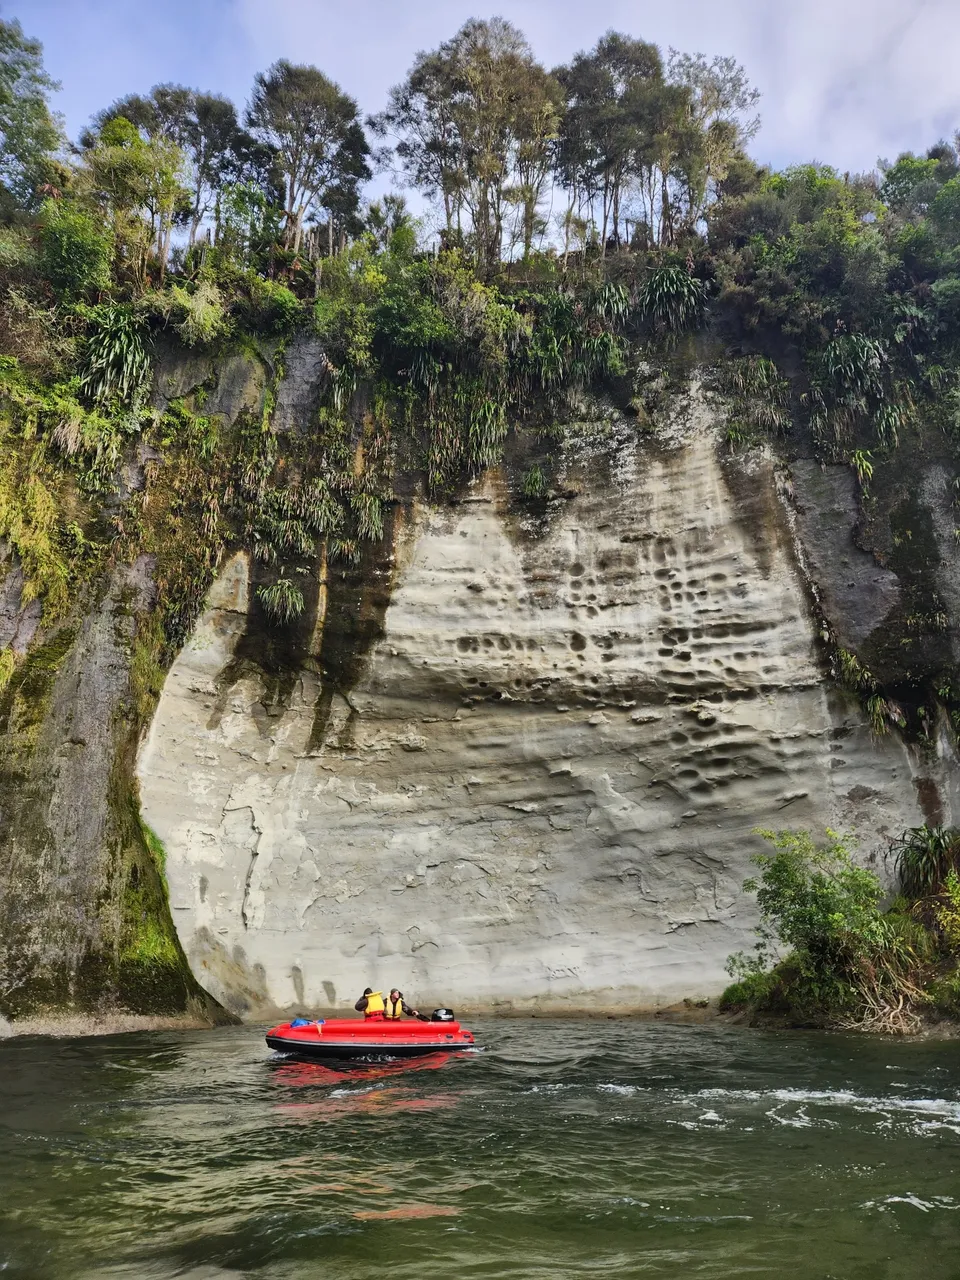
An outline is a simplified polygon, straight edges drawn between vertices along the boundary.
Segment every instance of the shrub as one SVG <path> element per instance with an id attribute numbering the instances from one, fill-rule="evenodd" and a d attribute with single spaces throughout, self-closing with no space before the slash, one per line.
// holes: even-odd
<path id="1" fill-rule="evenodd" d="M 755 855 L 754 861 L 762 874 L 745 882 L 744 889 L 756 894 L 761 916 L 760 936 L 772 947 L 780 942 L 829 963 L 847 949 L 873 945 L 878 939 L 879 904 L 883 890 L 875 873 L 853 864 L 847 842 L 835 832 L 827 831 L 827 844 L 818 848 L 808 832 L 759 830 L 759 834 L 772 844 L 776 853 Z"/>
<path id="2" fill-rule="evenodd" d="M 32 238 L 24 227 L 12 226 L 0 226 L 0 273 L 7 278 L 33 273 L 38 267 L 38 255 Z"/>
<path id="3" fill-rule="evenodd" d="M 150 373 L 150 366 L 144 345 L 140 326 L 130 307 L 118 304 L 107 304 L 83 310 L 89 326 L 80 379 L 80 388 L 94 404 L 105 405 L 115 398 L 123 405 L 131 405 L 144 389 Z"/>
<path id="4" fill-rule="evenodd" d="M 175 329 L 186 345 L 192 346 L 209 344 L 228 330 L 228 325 L 223 296 L 217 286 L 210 281 L 203 280 L 192 291 L 183 286 L 174 284 L 167 294 L 162 296 L 161 307 L 172 320 Z"/>
<path id="5" fill-rule="evenodd" d="M 923 826 L 906 830 L 891 846 L 902 894 L 911 899 L 922 899 L 939 893 L 950 871 L 960 866 L 960 829 Z"/>
<path id="6" fill-rule="evenodd" d="M 754 971 L 745 973 L 725 989 L 719 1000 L 719 1008 L 724 1011 L 733 1011 L 752 1006 L 760 1006 L 767 1001 L 776 982 L 775 974 L 771 972 Z"/>
<path id="7" fill-rule="evenodd" d="M 926 999 L 919 985 L 922 967 L 934 954 L 934 943 L 920 923 L 900 908 L 883 914 L 879 906 L 884 891 L 875 873 L 853 863 L 847 841 L 828 830 L 826 844 L 817 846 L 807 831 L 759 831 L 776 850 L 753 858 L 761 874 L 743 884 L 746 891 L 756 893 L 760 916 L 756 958 L 732 957 L 727 969 L 742 982 L 750 981 L 761 1005 L 775 1000 L 787 1011 L 806 1020 L 813 1018 L 875 1030 L 914 1031 L 919 1021 L 912 1007 Z M 765 990 L 756 975 L 767 976 L 771 983 Z M 779 961 L 780 947 L 790 948 L 786 959 Z M 766 967 L 778 960 L 771 972 Z"/>
<path id="8" fill-rule="evenodd" d="M 51 308 L 48 302 L 27 287 L 15 287 L 11 285 L 0 300 L 0 349 L 10 356 L 16 357 L 23 368 L 48 380 L 63 374 L 74 357 L 75 344 L 61 323 L 57 308 Z"/>
<path id="9" fill-rule="evenodd" d="M 103 220 L 73 201 L 66 199 L 55 200 L 49 199 L 42 206 L 39 222 L 40 253 L 39 266 L 44 276 L 61 296 L 73 302 L 110 288 L 110 269 L 113 253 L 113 235 Z"/>
<path id="10" fill-rule="evenodd" d="M 931 1005 L 936 1012 L 942 1015 L 953 1018 L 960 1018 L 960 968 L 956 968 L 951 972 L 937 979 L 930 984 L 929 993 Z"/>
<path id="11" fill-rule="evenodd" d="M 656 330 L 675 335 L 701 324 L 706 298 L 705 285 L 689 273 L 685 268 L 677 266 L 660 266 L 650 273 L 638 292 L 638 307 L 641 317 Z"/>
<path id="12" fill-rule="evenodd" d="M 277 337 L 288 336 L 304 316 L 304 306 L 292 291 L 281 283 L 252 275 L 249 279 L 249 302 L 245 318 L 255 331 Z"/>
<path id="13" fill-rule="evenodd" d="M 960 952 L 960 876 L 955 868 L 951 867 L 943 881 L 942 900 L 936 907 L 936 919 L 946 945 L 954 952 Z"/>

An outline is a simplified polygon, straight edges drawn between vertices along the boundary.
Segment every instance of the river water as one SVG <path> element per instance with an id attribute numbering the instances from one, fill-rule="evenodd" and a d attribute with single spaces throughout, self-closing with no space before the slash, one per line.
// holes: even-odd
<path id="1" fill-rule="evenodd" d="M 624 1021 L 478 1021 L 485 1052 L 421 1064 L 338 1072 L 270 1056 L 258 1028 L 55 1041 L 18 1039 L 0 1043 L 0 1274 L 39 1280 L 266 1277 L 287 1280 L 492 1280 L 581 1277 L 788 1277 L 792 1280 L 955 1280 L 960 1274 L 960 1042 L 928 1043 Z"/>

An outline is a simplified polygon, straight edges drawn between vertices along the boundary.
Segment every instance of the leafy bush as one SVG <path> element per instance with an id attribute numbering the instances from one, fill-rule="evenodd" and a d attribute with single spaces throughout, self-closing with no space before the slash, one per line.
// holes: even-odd
<path id="1" fill-rule="evenodd" d="M 166 293 L 160 296 L 160 307 L 171 319 L 175 329 L 186 345 L 192 346 L 209 344 L 229 329 L 224 298 L 217 286 L 208 280 L 201 280 L 192 291 L 184 286 L 174 284 Z"/>
<path id="2" fill-rule="evenodd" d="M 40 257 L 39 266 L 44 276 L 61 296 L 71 301 L 85 298 L 110 288 L 110 271 L 113 252 L 113 235 L 102 219 L 73 201 L 66 199 L 47 199 L 41 208 L 39 222 Z"/>
<path id="3" fill-rule="evenodd" d="M 807 831 L 759 831 L 776 851 L 753 858 L 761 874 L 743 884 L 746 891 L 756 893 L 760 916 L 755 957 L 732 956 L 727 969 L 740 980 L 741 996 L 755 998 L 759 1008 L 777 1006 L 796 1017 L 877 1030 L 910 1031 L 919 1023 L 913 1007 L 926 999 L 920 986 L 922 969 L 934 956 L 935 945 L 922 925 L 902 908 L 881 912 L 882 886 L 874 873 L 853 863 L 847 840 L 828 830 L 825 845 L 817 846 Z M 781 948 L 789 949 L 781 960 Z"/>
<path id="4" fill-rule="evenodd" d="M 873 946 L 878 939 L 879 904 L 883 890 L 875 873 L 854 865 L 847 842 L 835 832 L 827 831 L 827 844 L 818 847 L 808 832 L 759 830 L 760 834 L 775 847 L 775 854 L 756 854 L 754 861 L 762 874 L 744 883 L 745 890 L 756 894 L 761 916 L 760 937 L 772 948 L 781 943 L 809 955 L 816 962 L 831 963 L 851 947 Z"/>
<path id="5" fill-rule="evenodd" d="M 758 1006 L 767 1002 L 776 983 L 776 975 L 744 962 L 744 956 L 731 957 L 726 969 L 736 979 L 723 992 L 719 1001 L 719 1008 L 724 1011 L 732 1011 L 751 1006 Z"/>
<path id="6" fill-rule="evenodd" d="M 943 881 L 942 900 L 936 907 L 936 919 L 947 946 L 954 952 L 960 952 L 960 876 L 955 868 L 951 867 Z"/>
<path id="7" fill-rule="evenodd" d="M 950 972 L 936 979 L 930 984 L 929 991 L 931 1005 L 937 1013 L 952 1018 L 960 1018 L 960 968 L 955 968 Z"/>
<path id="8" fill-rule="evenodd" d="M 58 308 L 51 308 L 48 301 L 38 296 L 37 292 L 25 285 L 18 287 L 10 285 L 0 299 L 0 348 L 9 356 L 16 357 L 22 367 L 37 376 L 48 379 L 63 375 L 72 362 L 75 352 L 75 343 L 62 323 Z"/>
<path id="9" fill-rule="evenodd" d="M 279 282 L 253 275 L 249 282 L 249 303 L 246 309 L 246 318 L 254 330 L 275 337 L 287 336 L 293 331 L 304 315 L 304 306 L 291 290 Z"/>
<path id="10" fill-rule="evenodd" d="M 35 272 L 39 264 L 37 250 L 33 239 L 24 227 L 15 226 L 0 226 L 0 272 L 7 280 Z"/>

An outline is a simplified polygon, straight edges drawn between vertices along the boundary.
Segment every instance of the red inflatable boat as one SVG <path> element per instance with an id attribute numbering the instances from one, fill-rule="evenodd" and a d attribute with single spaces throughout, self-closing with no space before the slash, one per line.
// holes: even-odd
<path id="1" fill-rule="evenodd" d="M 271 1028 L 266 1034 L 267 1045 L 273 1050 L 310 1059 L 349 1059 L 372 1060 L 411 1057 L 437 1052 L 475 1048 L 474 1035 L 454 1020 L 419 1021 L 364 1019 L 327 1019 L 314 1021 L 298 1018 Z"/>

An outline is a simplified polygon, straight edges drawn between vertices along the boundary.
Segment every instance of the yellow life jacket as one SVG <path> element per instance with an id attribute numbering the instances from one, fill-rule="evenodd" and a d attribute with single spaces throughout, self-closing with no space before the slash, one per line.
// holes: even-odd
<path id="1" fill-rule="evenodd" d="M 388 995 L 385 1005 L 385 1017 L 392 1020 L 401 1018 L 403 1011 L 403 997 L 394 1002 Z"/>
<path id="2" fill-rule="evenodd" d="M 385 1008 L 383 997 L 381 992 L 373 992 L 366 997 L 367 1001 L 365 1012 L 366 1016 L 383 1013 Z"/>

